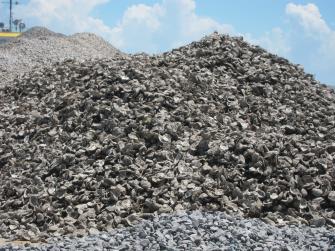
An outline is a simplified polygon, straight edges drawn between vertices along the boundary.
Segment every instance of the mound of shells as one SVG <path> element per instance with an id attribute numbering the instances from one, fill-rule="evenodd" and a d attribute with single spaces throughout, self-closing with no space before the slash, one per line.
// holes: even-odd
<path id="1" fill-rule="evenodd" d="M 15 77 L 30 71 L 35 68 L 49 66 L 55 63 L 68 59 L 82 60 L 108 58 L 120 53 L 122 53 L 101 38 L 91 33 L 80 33 L 70 36 L 66 36 L 62 34 L 56 33 L 42 27 L 35 27 L 26 31 L 20 37 L 12 39 L 4 43 L 0 43 L 0 86 L 10 83 Z"/>
<path id="2" fill-rule="evenodd" d="M 133 224 L 153 213 L 166 213 L 183 210 L 221 211 L 247 217 L 256 217 L 273 224 L 307 224 L 315 226 L 335 226 L 335 91 L 320 84 L 299 67 L 256 46 L 251 46 L 242 39 L 214 34 L 187 46 L 157 56 L 135 55 L 131 59 L 120 55 L 111 60 L 80 62 L 69 60 L 19 78 L 14 83 L 3 88 L 0 99 L 0 237 L 36 241 L 52 236 L 68 234 L 85 235 Z"/>

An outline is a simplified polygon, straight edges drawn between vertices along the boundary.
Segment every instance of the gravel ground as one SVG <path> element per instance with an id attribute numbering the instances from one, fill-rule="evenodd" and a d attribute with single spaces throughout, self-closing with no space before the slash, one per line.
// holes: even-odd
<path id="1" fill-rule="evenodd" d="M 232 217 L 220 212 L 210 213 L 205 213 L 198 211 L 187 213 L 180 213 L 172 215 L 166 214 L 155 216 L 151 219 L 145 220 L 138 224 L 127 228 L 117 229 L 109 233 L 104 232 L 92 235 L 82 238 L 63 237 L 50 239 L 48 244 L 39 246 L 27 245 L 24 247 L 15 247 L 11 245 L 4 246 L 0 248 L 1 251 L 10 250 L 122 250 L 236 250 L 335 250 L 335 235 L 334 231 L 324 228 L 312 228 L 304 226 L 284 226 L 280 227 L 267 224 L 258 219 L 244 219 L 237 217 Z"/>

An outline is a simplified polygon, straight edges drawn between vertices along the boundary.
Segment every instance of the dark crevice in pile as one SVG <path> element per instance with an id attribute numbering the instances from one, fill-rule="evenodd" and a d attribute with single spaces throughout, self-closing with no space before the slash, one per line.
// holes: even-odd
<path id="1" fill-rule="evenodd" d="M 304 223 L 318 226 L 335 224 L 335 143 L 335 91 L 320 84 L 298 67 L 255 46 L 251 46 L 241 39 L 214 34 L 200 41 L 158 56 L 134 55 L 131 59 L 117 55 L 111 60 L 79 62 L 69 60 L 26 75 L 2 90 L 0 104 L 0 237 L 38 240 L 52 235 L 93 232 L 131 224 L 149 213 L 161 213 L 183 210 L 196 210 L 223 211 L 247 217 L 259 217 L 270 223 Z"/>

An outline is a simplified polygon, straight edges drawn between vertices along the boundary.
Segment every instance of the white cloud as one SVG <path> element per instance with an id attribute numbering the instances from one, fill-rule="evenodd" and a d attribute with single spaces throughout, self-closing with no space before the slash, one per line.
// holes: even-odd
<path id="1" fill-rule="evenodd" d="M 164 14 L 164 10 L 162 9 L 160 5 L 156 4 L 153 7 L 142 4 L 138 4 L 140 5 L 135 5 L 128 8 L 124 15 L 123 20 L 123 25 L 128 25 L 132 23 L 135 23 L 140 24 L 145 26 L 151 30 L 157 30 L 160 26 L 160 17 Z"/>
<path id="2" fill-rule="evenodd" d="M 313 38 L 318 41 L 320 45 L 319 52 L 323 54 L 323 56 L 329 58 L 329 55 L 333 62 L 335 55 L 335 31 L 331 29 L 327 22 L 323 19 L 321 14 L 318 8 L 315 4 L 299 5 L 294 4 L 290 2 L 286 7 L 286 14 L 294 18 L 298 19 L 299 23 L 303 29 L 305 33 Z"/>
<path id="3" fill-rule="evenodd" d="M 129 7 L 124 14 L 120 23 L 113 30 L 110 39 L 116 46 L 134 51 L 158 52 L 162 48 L 169 49 L 198 39 L 207 34 L 216 30 L 224 33 L 233 32 L 232 26 L 219 23 L 212 19 L 207 17 L 200 17 L 195 13 L 196 5 L 194 0 L 162 0 L 161 2 L 151 5 L 140 4 Z"/>
<path id="4" fill-rule="evenodd" d="M 297 19 L 305 34 L 314 39 L 317 43 L 318 47 L 314 48 L 315 54 L 311 62 L 307 62 L 312 66 L 312 68 L 329 75 L 334 73 L 335 67 L 335 30 L 332 30 L 331 28 L 323 18 L 318 8 L 315 4 L 299 5 L 289 3 L 286 7 L 286 14 L 291 17 Z"/>
<path id="5" fill-rule="evenodd" d="M 310 33 L 311 35 L 328 33 L 331 32 L 331 31 L 327 24 L 323 19 L 320 12 L 318 8 L 315 4 L 299 5 L 297 5 L 293 3 L 289 3 L 286 7 L 286 14 L 297 18 L 299 22 L 302 26 L 306 32 Z"/>
<path id="6" fill-rule="evenodd" d="M 39 23 L 59 32 L 68 33 L 91 31 L 96 31 L 100 34 L 107 31 L 110 32 L 110 28 L 104 24 L 102 20 L 90 16 L 91 11 L 98 6 L 109 2 L 109 0 L 30 0 L 27 4 L 18 6 L 15 11 L 17 15 L 26 20 L 29 20 L 35 23 Z"/>
<path id="7" fill-rule="evenodd" d="M 288 36 L 281 28 L 278 27 L 274 28 L 269 32 L 266 32 L 265 34 L 258 38 L 254 38 L 251 34 L 246 34 L 245 36 L 246 38 L 250 43 L 259 45 L 266 49 L 270 52 L 281 56 L 288 56 L 291 51 L 291 48 Z"/>

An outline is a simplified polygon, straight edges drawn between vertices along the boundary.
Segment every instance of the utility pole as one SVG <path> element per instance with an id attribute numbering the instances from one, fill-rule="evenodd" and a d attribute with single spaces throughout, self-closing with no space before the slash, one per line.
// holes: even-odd
<path id="1" fill-rule="evenodd" d="M 9 31 L 12 32 L 12 0 L 10 0 L 10 10 L 9 25 Z"/>
<path id="2" fill-rule="evenodd" d="M 6 1 L 0 0 L 0 4 L 9 4 L 9 31 L 12 32 L 13 22 L 13 7 L 14 5 L 18 5 L 19 3 L 18 1 L 8 0 Z"/>

